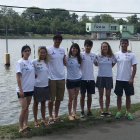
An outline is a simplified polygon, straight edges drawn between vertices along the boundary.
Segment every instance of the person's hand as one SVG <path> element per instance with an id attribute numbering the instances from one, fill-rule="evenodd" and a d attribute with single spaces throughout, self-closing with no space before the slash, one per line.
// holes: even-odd
<path id="1" fill-rule="evenodd" d="M 131 50 L 126 51 L 129 53 L 131 53 Z"/>
<path id="2" fill-rule="evenodd" d="M 129 84 L 133 84 L 134 80 L 132 78 L 129 80 Z"/>
<path id="3" fill-rule="evenodd" d="M 24 92 L 21 90 L 19 93 L 20 97 L 23 98 L 24 98 Z"/>

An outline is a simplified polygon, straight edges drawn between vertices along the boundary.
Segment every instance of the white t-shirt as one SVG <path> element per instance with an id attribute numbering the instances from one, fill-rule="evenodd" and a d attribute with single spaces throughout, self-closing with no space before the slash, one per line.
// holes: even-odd
<path id="1" fill-rule="evenodd" d="M 133 67 L 131 66 L 137 64 L 137 62 L 134 54 L 132 53 L 127 53 L 129 52 L 123 53 L 120 51 L 116 53 L 115 54 L 115 60 L 117 64 L 117 75 L 116 80 L 125 81 L 129 81 L 131 77 L 132 73 L 131 67 Z"/>
<path id="2" fill-rule="evenodd" d="M 67 79 L 73 80 L 76 79 L 80 79 L 81 78 L 80 65 L 78 62 L 78 61 L 77 57 L 72 57 L 74 56 L 69 57 L 68 54 L 65 58 L 67 71 Z"/>
<path id="3" fill-rule="evenodd" d="M 23 92 L 27 92 L 34 91 L 35 75 L 34 65 L 33 65 L 31 60 L 29 58 L 28 60 L 20 59 L 16 64 L 16 73 L 21 73 L 21 78 L 20 76 L 21 84 L 21 85 Z M 19 88 L 17 84 L 17 89 L 16 87 L 17 92 L 19 92 Z"/>
<path id="4" fill-rule="evenodd" d="M 47 87 L 48 85 L 48 80 L 49 70 L 48 72 L 49 67 L 48 64 L 45 63 L 44 60 L 42 60 L 39 62 L 38 63 L 37 59 L 36 59 L 31 62 L 33 63 L 35 70 L 35 74 L 36 72 L 37 78 L 35 80 L 35 87 Z"/>
<path id="5" fill-rule="evenodd" d="M 110 57 L 106 56 L 102 56 L 101 53 L 100 53 L 96 54 L 96 55 L 98 66 L 98 77 L 112 77 L 113 76 L 112 71 L 112 63 L 115 63 L 114 56 Z"/>
<path id="6" fill-rule="evenodd" d="M 49 66 L 49 78 L 52 80 L 60 80 L 65 79 L 65 72 L 63 63 L 63 59 L 65 54 L 65 51 L 62 47 L 56 48 L 52 45 L 52 46 L 47 47 L 47 49 L 49 57 L 49 64 L 48 62 Z"/>
<path id="7" fill-rule="evenodd" d="M 94 80 L 94 74 L 93 63 L 97 62 L 96 61 L 96 55 L 95 54 L 91 52 L 91 53 L 82 52 L 80 53 L 81 55 L 82 61 L 81 66 L 82 78 L 80 79 L 85 80 Z"/>

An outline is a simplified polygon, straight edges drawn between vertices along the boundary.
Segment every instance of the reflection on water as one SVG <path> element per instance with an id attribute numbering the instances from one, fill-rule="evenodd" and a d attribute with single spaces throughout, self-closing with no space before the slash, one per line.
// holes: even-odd
<path id="1" fill-rule="evenodd" d="M 14 39 L 16 40 L 9 39 L 9 50 L 11 62 L 11 66 L 5 66 L 4 64 L 4 60 L 5 48 L 2 46 L 5 46 L 5 40 L 0 39 L 0 45 L 0 61 L 0 91 L 0 125 L 10 124 L 18 122 L 18 118 L 20 110 L 20 105 L 17 97 L 16 88 L 16 75 L 15 64 L 21 57 L 21 47 L 26 44 L 28 44 L 31 48 L 31 54 L 30 59 L 34 59 L 34 51 L 33 44 L 35 44 L 35 52 L 37 52 L 38 45 L 39 46 L 48 46 L 54 43 L 53 42 L 52 40 L 43 40 L 38 39 L 34 40 L 30 40 L 30 39 L 26 40 Z M 140 75 L 139 70 L 140 65 L 139 67 L 140 55 L 139 57 L 140 52 L 139 45 L 140 47 L 140 42 L 136 41 L 131 41 L 132 46 L 132 50 L 133 50 L 136 56 L 138 63 L 138 70 L 135 79 L 135 84 L 134 82 L 135 90 L 135 96 L 132 97 L 132 103 L 134 103 L 139 102 L 140 96 L 139 92 L 140 88 L 140 78 L 139 80 Z M 68 95 L 67 90 L 65 90 L 65 93 L 64 100 L 61 104 L 60 109 L 60 114 L 68 113 L 67 108 Z M 100 48 L 101 44 L 104 41 L 93 41 L 93 46 L 92 51 L 96 53 L 100 52 Z M 113 52 L 115 52 L 119 51 L 119 41 L 115 41 L 111 40 L 113 41 L 108 41 L 111 46 L 113 50 Z M 98 92 L 96 88 L 96 94 L 91 98 L 93 99 L 92 108 L 97 108 L 99 107 L 98 98 Z M 63 40 L 62 45 L 60 46 L 64 47 L 66 54 L 68 49 L 69 50 L 72 43 L 70 42 L 73 40 Z M 113 90 L 112 89 L 111 97 L 111 101 L 110 106 L 116 106 L 116 95 L 115 95 Z M 29 120 L 33 120 L 33 116 L 32 107 L 33 99 L 29 108 Z M 78 43 L 82 50 L 83 47 L 84 49 L 84 40 L 74 40 L 75 43 Z M 117 66 L 113 67 L 113 83 L 115 86 L 116 67 Z M 80 95 L 79 93 L 78 100 L 78 104 L 77 109 L 80 110 Z M 96 78 L 98 68 L 94 68 L 95 71 L 94 74 Z M 123 96 L 123 99 L 122 104 L 125 104 L 125 96 Z M 40 110 L 40 108 L 38 113 L 39 113 L 38 118 L 41 118 Z M 46 116 L 48 116 L 48 109 L 46 109 Z M 85 102 L 85 111 L 87 107 Z M 47 108 L 47 103 L 46 106 Z"/>
<path id="2" fill-rule="evenodd" d="M 8 71 L 10 70 L 10 65 L 3 65 L 5 66 L 5 70 Z"/>

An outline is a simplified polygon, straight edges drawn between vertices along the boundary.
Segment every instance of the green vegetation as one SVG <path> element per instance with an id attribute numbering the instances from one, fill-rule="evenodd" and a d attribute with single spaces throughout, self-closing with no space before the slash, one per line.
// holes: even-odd
<path id="1" fill-rule="evenodd" d="M 101 114 L 100 109 L 93 109 L 92 111 L 96 116 L 96 118 L 90 118 L 88 117 L 84 119 L 71 121 L 68 120 L 68 116 L 69 115 L 65 114 L 60 117 L 64 120 L 64 122 L 56 123 L 50 125 L 45 127 L 46 126 L 40 126 L 39 128 L 35 128 L 34 126 L 34 122 L 33 121 L 28 123 L 29 125 L 33 130 L 25 134 L 22 134 L 18 133 L 18 124 L 13 124 L 5 126 L 0 126 L 0 136 L 1 140 L 3 138 L 11 139 L 27 137 L 40 136 L 48 134 L 56 133 L 65 132 L 71 129 L 73 129 L 84 128 L 89 127 L 93 125 L 100 125 L 104 123 L 110 123 L 116 121 L 116 120 L 114 117 L 117 111 L 117 109 L 116 107 L 112 107 L 108 110 L 111 112 L 111 117 L 97 117 Z M 140 110 L 140 103 L 136 103 L 131 105 L 131 113 L 133 113 L 139 110 Z M 127 106 L 123 106 L 122 109 L 122 115 L 125 115 L 126 107 Z M 79 117 L 80 113 L 80 112 L 78 112 L 77 114 Z M 124 118 L 119 119 L 122 120 L 124 120 Z M 45 119 L 48 120 L 48 118 Z"/>
<path id="2" fill-rule="evenodd" d="M 0 36 L 4 36 L 5 35 L 5 31 L 1 29 L 5 29 L 5 25 L 7 22 L 8 28 L 8 29 L 15 29 L 11 31 L 10 30 L 8 31 L 8 35 L 15 36 L 24 36 L 29 34 L 26 32 L 31 32 L 34 34 L 39 34 L 39 36 L 47 35 L 50 34 L 54 34 L 57 32 L 59 32 L 63 34 L 78 35 L 83 35 L 88 34 L 85 29 L 86 23 L 113 23 L 117 23 L 122 25 L 125 24 L 129 24 L 134 25 L 135 31 L 136 33 L 140 31 L 140 21 L 136 14 L 131 16 L 126 17 L 127 20 L 121 19 L 123 18 L 117 19 L 108 14 L 97 15 L 90 18 L 85 14 L 83 16 L 79 17 L 76 13 L 72 13 L 72 14 L 68 11 L 64 9 L 57 9 L 43 10 L 36 7 L 32 7 L 25 10 L 20 14 L 15 11 L 11 8 L 1 7 L 0 10 Z"/>

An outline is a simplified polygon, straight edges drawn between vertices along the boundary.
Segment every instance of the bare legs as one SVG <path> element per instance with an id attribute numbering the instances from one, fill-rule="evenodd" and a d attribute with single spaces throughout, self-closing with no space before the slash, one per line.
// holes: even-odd
<path id="1" fill-rule="evenodd" d="M 103 98 L 104 88 L 98 88 L 99 94 L 99 103 L 101 108 L 101 112 L 104 113 L 103 102 Z M 110 102 L 110 96 L 111 90 L 110 89 L 106 89 L 106 98 L 105 105 L 106 107 L 105 112 L 108 113 L 108 110 Z"/>
<path id="2" fill-rule="evenodd" d="M 75 117 L 76 115 L 77 102 L 77 98 L 79 91 L 80 88 L 78 87 L 72 89 L 68 89 L 69 98 L 68 103 L 68 108 L 69 116 L 71 116 L 71 114 L 72 116 L 71 111 L 73 105 L 73 114 Z"/>
<path id="3" fill-rule="evenodd" d="M 35 124 L 36 127 L 39 127 L 37 118 L 38 106 L 38 102 L 34 101 L 33 106 L 33 111 Z M 41 102 L 41 112 L 42 118 L 42 122 L 45 122 L 45 112 L 46 106 L 45 105 L 45 101 Z"/>
<path id="4" fill-rule="evenodd" d="M 130 96 L 126 96 L 126 109 L 128 114 L 130 112 L 130 108 L 131 100 Z M 120 113 L 121 110 L 122 100 L 122 96 L 117 96 L 117 108 Z"/>
<path id="5" fill-rule="evenodd" d="M 92 98 L 92 94 L 87 93 L 87 112 L 89 112 L 91 108 Z M 81 94 L 80 103 L 82 112 L 83 110 L 84 112 L 84 106 L 85 98 L 85 94 Z"/>
<path id="6" fill-rule="evenodd" d="M 32 97 L 33 96 L 27 96 L 29 97 L 19 98 L 19 101 L 21 105 L 21 110 L 19 116 L 19 128 L 20 130 L 19 131 L 23 130 L 23 128 L 28 126 L 27 122 L 28 120 L 28 108 L 30 104 Z"/>

